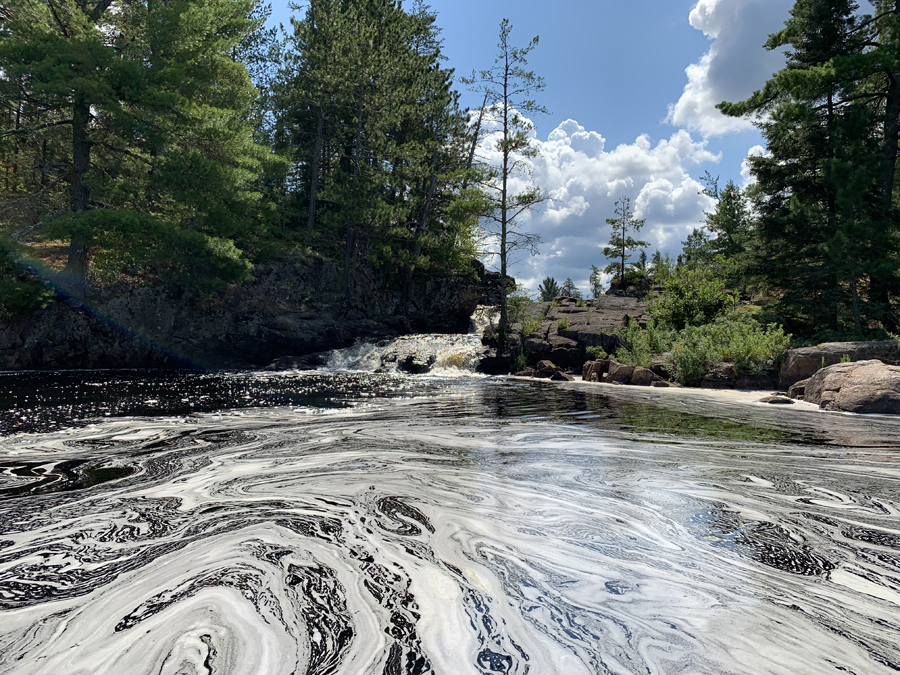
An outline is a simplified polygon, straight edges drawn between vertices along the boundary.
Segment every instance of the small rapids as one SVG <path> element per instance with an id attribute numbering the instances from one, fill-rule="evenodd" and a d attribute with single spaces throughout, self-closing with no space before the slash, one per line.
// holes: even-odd
<path id="1" fill-rule="evenodd" d="M 747 405 L 710 394 L 493 378 L 361 372 L 359 363 L 384 363 L 384 348 L 360 347 L 334 370 L 287 373 L 62 373 L 2 375 L 0 443 L 0 675 L 400 675 L 585 675 L 608 674 L 887 675 L 900 667 L 900 420 Z"/>
<path id="2" fill-rule="evenodd" d="M 488 327 L 496 323 L 497 315 L 495 308 L 480 305 L 471 318 L 471 326 L 469 334 L 427 334 L 407 335 L 382 343 L 360 342 L 352 347 L 331 352 L 325 360 L 323 370 L 335 372 L 356 371 L 380 373 L 404 372 L 413 374 L 454 375 L 470 375 L 476 372 L 481 359 L 490 352 L 482 345 L 482 336 Z"/>

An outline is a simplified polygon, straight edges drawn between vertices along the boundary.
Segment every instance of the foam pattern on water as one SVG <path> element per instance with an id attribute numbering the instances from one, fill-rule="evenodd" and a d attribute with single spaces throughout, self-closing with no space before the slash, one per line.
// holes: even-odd
<path id="1" fill-rule="evenodd" d="M 900 461 L 893 450 L 638 435 L 558 422 L 466 417 L 469 401 L 482 390 L 475 384 L 453 396 L 385 402 L 364 410 L 322 412 L 275 410 L 180 418 L 121 419 L 63 432 L 0 438 L 0 673 L 93 674 L 415 674 L 834 673 L 879 674 L 900 670 Z"/>

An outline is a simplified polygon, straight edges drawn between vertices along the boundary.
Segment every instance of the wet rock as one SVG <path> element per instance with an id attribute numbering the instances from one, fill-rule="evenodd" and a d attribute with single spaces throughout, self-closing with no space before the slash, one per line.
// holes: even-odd
<path id="1" fill-rule="evenodd" d="M 621 364 L 611 360 L 609 365 L 608 374 L 608 381 L 612 383 L 625 384 L 630 384 L 632 376 L 636 366 Z"/>
<path id="2" fill-rule="evenodd" d="M 758 374 L 744 373 L 737 373 L 734 383 L 735 389 L 748 390 L 759 390 L 772 389 L 776 386 L 777 378 L 777 373 L 773 370 L 769 370 Z"/>
<path id="3" fill-rule="evenodd" d="M 642 386 L 650 386 L 655 382 L 661 380 L 661 378 L 650 370 L 650 369 L 642 367 L 635 367 L 631 377 L 630 383 L 633 385 Z"/>
<path id="4" fill-rule="evenodd" d="M 900 341 L 894 340 L 859 342 L 843 342 L 825 343 L 815 346 L 789 350 L 786 354 L 779 375 L 778 388 L 786 389 L 798 382 L 808 378 L 822 368 L 840 363 L 848 358 L 851 363 L 874 359 L 890 365 L 900 365 Z"/>
<path id="5" fill-rule="evenodd" d="M 840 363 L 821 369 L 813 375 L 805 385 L 804 397 L 806 401 L 814 403 L 827 410 L 859 413 L 882 414 L 900 414 L 900 367 L 886 364 L 876 359 L 851 363 Z"/>
<path id="6" fill-rule="evenodd" d="M 712 371 L 706 374 L 701 381 L 700 388 L 735 388 L 737 376 L 733 366 L 725 364 L 717 367 Z"/>
<path id="7" fill-rule="evenodd" d="M 533 377 L 534 375 L 534 369 L 529 368 L 515 373 L 516 376 L 523 377 Z"/>
<path id="8" fill-rule="evenodd" d="M 657 380 L 652 382 L 651 382 L 650 386 L 653 387 L 666 388 L 676 386 L 664 380 Z"/>
<path id="9" fill-rule="evenodd" d="M 534 370 L 534 377 L 539 378 L 551 378 L 555 373 L 560 371 L 559 367 L 551 361 L 547 360 L 543 360 L 539 362 Z"/>
<path id="10" fill-rule="evenodd" d="M 795 403 L 792 399 L 782 396 L 774 395 L 759 398 L 760 403 L 783 405 L 789 405 Z"/>
<path id="11" fill-rule="evenodd" d="M 328 351 L 325 352 L 319 352 L 302 356 L 286 356 L 275 360 L 266 367 L 265 370 L 276 371 L 299 370 L 297 371 L 315 370 L 326 365 L 328 357 L 332 352 Z"/>
<path id="12" fill-rule="evenodd" d="M 797 382 L 789 387 L 787 392 L 787 396 L 793 399 L 804 399 L 806 386 L 810 379 L 808 378 Z"/>
<path id="13" fill-rule="evenodd" d="M 574 381 L 575 378 L 571 375 L 565 373 L 561 371 L 557 371 L 550 379 L 554 381 Z"/>
<path id="14" fill-rule="evenodd" d="M 585 364 L 582 369 L 582 379 L 586 381 L 600 381 L 609 368 L 610 361 L 607 358 L 606 360 L 590 361 Z"/>

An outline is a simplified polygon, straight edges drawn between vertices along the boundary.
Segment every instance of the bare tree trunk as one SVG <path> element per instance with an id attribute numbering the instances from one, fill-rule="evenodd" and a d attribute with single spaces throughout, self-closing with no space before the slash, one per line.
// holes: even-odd
<path id="1" fill-rule="evenodd" d="M 500 286 L 501 308 L 498 329 L 500 337 L 500 347 L 504 347 L 507 341 L 508 325 L 507 291 L 506 284 L 508 247 L 508 200 L 509 150 L 507 142 L 509 138 L 509 98 L 508 94 L 510 69 L 508 55 L 505 64 L 503 90 L 503 146 L 501 204 L 500 274 Z"/>
<path id="2" fill-rule="evenodd" d="M 480 134 L 480 131 L 483 120 L 485 108 L 488 98 L 488 94 L 486 91 L 483 103 L 480 109 L 473 136 L 472 142 L 469 151 L 466 167 L 467 171 L 471 170 L 474 163 L 475 154 Z M 461 188 L 463 191 L 468 187 L 468 176 L 465 176 Z"/>
<path id="3" fill-rule="evenodd" d="M 90 193 L 85 181 L 86 174 L 89 169 L 91 160 L 90 156 L 91 150 L 88 134 L 88 128 L 90 120 L 90 108 L 83 95 L 76 95 L 73 110 L 73 153 L 71 195 L 71 210 L 76 213 L 86 211 L 89 205 Z M 71 283 L 76 289 L 83 288 L 87 276 L 89 261 L 89 240 L 85 234 L 72 234 L 67 263 L 65 269 Z"/>

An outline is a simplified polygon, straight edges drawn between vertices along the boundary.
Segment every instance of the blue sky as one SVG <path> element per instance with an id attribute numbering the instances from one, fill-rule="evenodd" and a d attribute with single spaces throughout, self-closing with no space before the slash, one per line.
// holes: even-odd
<path id="1" fill-rule="evenodd" d="M 533 180 L 553 196 L 544 211 L 533 215 L 528 227 L 542 235 L 541 255 L 523 258 L 513 266 L 513 274 L 533 290 L 548 274 L 561 281 L 570 276 L 585 292 L 591 264 L 605 266 L 602 248 L 610 237 L 606 222 L 618 197 L 629 195 L 646 224 L 640 235 L 650 242 L 648 253 L 658 248 L 673 255 L 692 228 L 700 225 L 712 202 L 698 194 L 703 171 L 743 184 L 742 163 L 748 152 L 761 152 L 762 139 L 746 122 L 726 119 L 712 107 L 722 100 L 739 100 L 750 94 L 783 64 L 783 55 L 762 49 L 766 36 L 782 27 L 792 5 L 792 0 L 564 0 L 553 5 L 535 0 L 431 0 L 443 33 L 448 64 L 461 76 L 493 64 L 499 23 L 506 16 L 513 25 L 513 44 L 522 45 L 538 34 L 541 42 L 530 58 L 530 67 L 546 79 L 547 87 L 539 99 L 551 112 L 533 119 L 541 155 L 533 164 Z M 273 22 L 286 22 L 290 12 L 284 0 L 273 1 Z M 475 107 L 481 101 L 464 94 L 463 103 Z M 484 154 L 490 160 L 489 142 Z"/>

